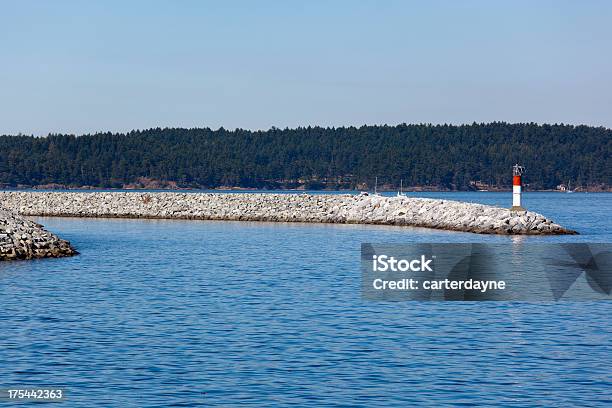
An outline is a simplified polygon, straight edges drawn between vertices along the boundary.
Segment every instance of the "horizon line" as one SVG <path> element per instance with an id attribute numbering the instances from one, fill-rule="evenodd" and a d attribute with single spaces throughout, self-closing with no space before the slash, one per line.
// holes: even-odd
<path id="1" fill-rule="evenodd" d="M 217 131 L 224 130 L 229 132 L 242 131 L 246 131 L 255 133 L 260 132 L 268 132 L 274 130 L 293 130 L 313 128 L 328 129 L 349 129 L 353 128 L 358 129 L 366 127 L 388 127 L 411 126 L 422 126 L 437 127 L 450 126 L 459 127 L 466 126 L 499 124 L 512 125 L 534 125 L 539 127 L 546 126 L 562 126 L 575 128 L 579 127 L 600 128 L 606 130 L 612 130 L 612 128 L 602 125 L 595 125 L 582 123 L 577 124 L 558 122 L 553 123 L 528 121 L 526 122 L 489 121 L 483 122 L 471 121 L 473 122 L 410 122 L 412 123 L 402 122 L 394 124 L 385 123 L 381 123 L 354 125 L 304 125 L 279 127 L 272 125 L 267 128 L 248 128 L 238 127 L 232 128 L 221 126 L 217 128 L 213 128 L 209 126 L 154 126 L 143 128 L 133 128 L 129 130 L 100 130 L 93 132 L 48 132 L 44 134 L 25 133 L 19 132 L 16 134 L 4 133 L 0 134 L 0 137 L 44 137 L 60 135 L 67 136 L 92 136 L 103 134 L 126 135 L 133 132 L 144 132 L 154 130 L 204 130 Z"/>

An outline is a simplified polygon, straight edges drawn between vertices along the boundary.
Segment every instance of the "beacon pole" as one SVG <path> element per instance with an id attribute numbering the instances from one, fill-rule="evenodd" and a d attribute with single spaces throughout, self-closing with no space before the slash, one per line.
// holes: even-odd
<path id="1" fill-rule="evenodd" d="M 516 212 L 525 212 L 526 210 L 522 207 L 521 203 L 522 183 L 522 176 L 524 172 L 524 167 L 515 164 L 513 167 L 513 199 L 512 204 L 511 211 Z"/>

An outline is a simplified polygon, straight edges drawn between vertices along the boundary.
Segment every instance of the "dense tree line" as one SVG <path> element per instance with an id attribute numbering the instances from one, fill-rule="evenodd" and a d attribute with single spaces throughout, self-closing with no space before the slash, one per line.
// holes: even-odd
<path id="1" fill-rule="evenodd" d="M 342 127 L 338 128 L 304 127 L 293 129 L 271 129 L 267 131 L 193 129 L 171 128 L 132 131 L 126 134 L 102 133 L 81 136 L 54 134 L 44 137 L 20 136 L 0 136 L 0 184 L 12 186 L 55 183 L 70 186 L 120 187 L 143 178 L 172 181 L 183 187 L 206 187 L 231 186 L 266 188 L 352 188 L 365 184 L 371 186 L 376 175 L 380 183 L 397 185 L 402 178 L 405 186 L 431 186 L 459 190 L 473 188 L 473 180 L 497 186 L 508 186 L 511 182 L 511 166 L 518 162 L 526 167 L 525 181 L 533 188 L 555 188 L 558 184 L 570 182 L 575 186 L 611 185 L 612 130 L 600 127 L 560 125 L 515 124 L 497 122 L 487 124 L 455 125 L 415 125 Z"/>

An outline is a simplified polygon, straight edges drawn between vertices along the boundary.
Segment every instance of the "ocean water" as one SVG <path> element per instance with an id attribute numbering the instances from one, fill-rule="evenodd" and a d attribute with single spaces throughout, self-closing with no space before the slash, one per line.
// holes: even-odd
<path id="1" fill-rule="evenodd" d="M 524 205 L 582 233 L 577 236 L 539 237 L 490 236 L 402 227 L 199 221 L 35 218 L 46 227 L 72 242 L 82 254 L 72 258 L 0 263 L 0 387 L 64 387 L 68 396 L 61 406 L 80 407 L 100 406 L 137 407 L 191 406 L 370 406 L 393 407 L 420 406 L 603 406 L 612 403 L 612 306 L 610 302 L 521 303 L 517 302 L 374 302 L 361 299 L 360 243 L 467 242 L 527 243 L 532 242 L 612 242 L 612 194 L 526 193 Z M 422 193 L 417 195 L 509 206 L 510 193 Z"/>

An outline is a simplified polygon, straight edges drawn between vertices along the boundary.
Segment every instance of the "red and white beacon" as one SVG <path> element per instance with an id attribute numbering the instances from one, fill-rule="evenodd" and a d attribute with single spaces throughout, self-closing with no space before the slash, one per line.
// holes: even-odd
<path id="1" fill-rule="evenodd" d="M 524 167 L 515 164 L 513 167 L 513 201 L 511 211 L 518 211 L 522 212 L 526 211 L 521 205 L 521 192 L 522 186 L 521 177 L 524 172 Z"/>

